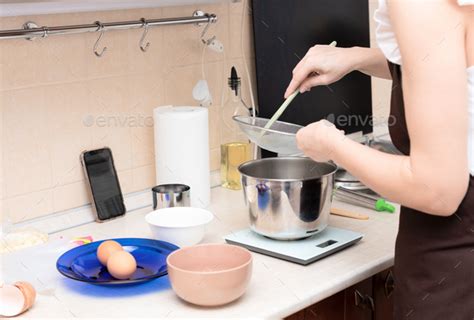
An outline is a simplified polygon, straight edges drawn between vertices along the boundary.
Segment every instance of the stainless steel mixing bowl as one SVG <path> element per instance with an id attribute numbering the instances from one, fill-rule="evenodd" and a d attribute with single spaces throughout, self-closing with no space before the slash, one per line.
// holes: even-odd
<path id="1" fill-rule="evenodd" d="M 315 162 L 308 158 L 300 157 L 280 157 L 255 160 L 244 163 L 238 168 L 241 174 L 245 201 L 249 209 L 250 225 L 252 230 L 262 235 L 279 240 L 291 240 L 309 237 L 321 231 L 327 226 L 330 212 L 334 181 L 334 174 L 337 168 L 335 164 Z"/>

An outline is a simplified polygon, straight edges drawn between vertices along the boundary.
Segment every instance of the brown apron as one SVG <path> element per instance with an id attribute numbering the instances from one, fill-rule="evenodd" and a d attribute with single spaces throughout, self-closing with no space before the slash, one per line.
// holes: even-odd
<path id="1" fill-rule="evenodd" d="M 470 320 L 474 319 L 474 177 L 470 176 L 469 188 L 463 201 L 455 214 L 448 217 L 439 217 L 427 214 L 405 207 L 401 208 L 399 228 L 395 251 L 395 291 L 394 295 L 395 303 L 394 311 L 395 319 L 463 319 Z M 401 70 L 400 66 L 389 62 L 389 66 L 393 81 L 392 87 L 391 110 L 391 115 L 396 118 L 396 123 L 389 128 L 392 141 L 399 150 L 408 156 L 410 149 L 410 141 L 406 123 L 403 99 Z"/>

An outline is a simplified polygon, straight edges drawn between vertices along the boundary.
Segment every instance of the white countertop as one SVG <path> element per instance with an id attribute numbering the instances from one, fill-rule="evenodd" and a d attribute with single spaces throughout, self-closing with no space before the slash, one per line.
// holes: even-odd
<path id="1" fill-rule="evenodd" d="M 251 282 L 245 295 L 229 305 L 213 308 L 196 307 L 179 299 L 172 290 L 167 276 L 141 285 L 116 288 L 96 286 L 78 282 L 63 277 L 54 269 L 56 253 L 41 259 L 42 247 L 31 248 L 2 256 L 1 275 L 7 281 L 19 274 L 25 277 L 16 280 L 28 280 L 39 285 L 39 293 L 35 306 L 23 317 L 95 317 L 104 317 L 221 318 L 280 318 L 290 315 L 340 291 L 393 265 L 394 248 L 398 225 L 398 214 L 381 213 L 336 202 L 335 206 L 355 210 L 366 213 L 370 216 L 370 220 L 357 220 L 335 216 L 331 216 L 330 221 L 331 226 L 353 230 L 364 234 L 363 239 L 355 245 L 307 266 L 303 266 L 263 255 L 254 253 L 254 268 Z M 224 242 L 223 236 L 248 227 L 248 216 L 241 191 L 232 191 L 215 187 L 212 191 L 212 203 L 209 209 L 216 217 L 210 226 L 203 242 Z M 58 238 L 69 239 L 73 237 L 91 235 L 96 240 L 107 238 L 132 237 L 152 237 L 143 216 L 152 209 L 146 208 L 128 214 L 123 218 L 100 224 L 90 223 L 52 235 L 49 240 L 54 243 Z"/>

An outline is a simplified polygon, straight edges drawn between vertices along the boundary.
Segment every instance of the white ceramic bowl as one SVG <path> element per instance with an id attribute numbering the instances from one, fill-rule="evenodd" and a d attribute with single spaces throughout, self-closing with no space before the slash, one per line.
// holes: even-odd
<path id="1" fill-rule="evenodd" d="M 153 236 L 155 239 L 169 242 L 181 247 L 194 245 L 200 242 L 203 238 L 205 234 L 206 225 L 212 221 L 214 217 L 212 213 L 204 209 L 188 207 L 174 207 L 168 208 L 159 209 L 147 214 L 145 218 L 151 229 Z"/>

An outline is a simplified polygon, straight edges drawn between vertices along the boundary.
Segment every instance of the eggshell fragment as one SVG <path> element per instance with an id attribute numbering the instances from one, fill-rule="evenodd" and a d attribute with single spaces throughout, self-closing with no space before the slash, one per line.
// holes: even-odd
<path id="1" fill-rule="evenodd" d="M 113 253 L 119 251 L 123 251 L 123 249 L 121 245 L 117 242 L 112 240 L 108 240 L 103 242 L 99 245 L 99 246 L 97 250 L 97 257 L 101 264 L 105 266 L 107 265 L 107 261 L 111 255 Z"/>
<path id="2" fill-rule="evenodd" d="M 36 292 L 34 288 L 30 283 L 22 281 L 14 283 L 14 287 L 15 286 L 20 289 L 25 298 L 25 302 L 24 307 L 22 311 L 23 312 L 32 307 L 35 301 L 36 297 Z"/>
<path id="3" fill-rule="evenodd" d="M 107 267 L 108 271 L 114 278 L 122 280 L 129 279 L 132 274 L 136 271 L 137 266 L 135 258 L 129 253 L 125 251 L 117 251 L 112 254 L 109 258 L 107 263 Z"/>
<path id="4" fill-rule="evenodd" d="M 0 289 L 0 316 L 7 317 L 12 317 L 17 315 L 23 312 L 26 301 L 25 297 L 20 289 L 14 285 L 4 284 Z"/>

